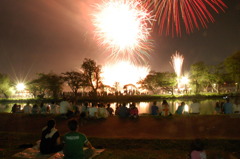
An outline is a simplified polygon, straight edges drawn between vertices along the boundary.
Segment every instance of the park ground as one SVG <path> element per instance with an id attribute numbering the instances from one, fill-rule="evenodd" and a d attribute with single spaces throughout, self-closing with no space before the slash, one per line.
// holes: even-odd
<path id="1" fill-rule="evenodd" d="M 138 119 L 120 119 L 115 116 L 107 118 L 109 119 L 88 120 L 80 121 L 80 131 L 87 135 L 92 144 L 96 147 L 106 148 L 106 151 L 95 159 L 187 159 L 190 151 L 191 143 L 194 139 L 199 138 L 204 142 L 208 158 L 209 159 L 240 159 L 240 126 L 239 128 L 240 119 L 240 115 L 210 115 L 206 116 L 190 115 L 185 115 L 183 116 L 174 116 L 165 118 L 161 117 L 142 116 Z M 46 124 L 47 120 L 54 118 L 58 122 L 56 126 L 61 134 L 65 134 L 68 130 L 66 125 L 68 120 L 59 116 L 47 115 L 32 115 L 16 114 L 2 113 L 0 116 L 0 158 L 7 159 L 11 158 L 12 155 L 23 150 L 29 145 L 34 144 L 39 140 L 41 134 L 41 130 Z"/>

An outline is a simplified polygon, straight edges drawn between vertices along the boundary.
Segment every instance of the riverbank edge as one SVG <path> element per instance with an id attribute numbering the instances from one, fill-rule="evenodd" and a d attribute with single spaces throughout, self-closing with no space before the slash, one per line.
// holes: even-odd
<path id="1" fill-rule="evenodd" d="M 87 97 L 78 97 L 77 101 L 80 102 L 133 102 L 148 101 L 161 100 L 166 99 L 177 100 L 196 99 L 200 100 L 211 99 L 222 99 L 227 96 L 231 98 L 235 98 L 240 97 L 240 94 L 209 94 L 201 94 L 197 95 L 152 95 L 134 95 L 114 96 L 107 96 Z M 38 98 L 18 99 L 12 99 L 8 98 L 10 99 L 0 99 L 0 102 L 5 103 L 12 103 L 17 102 L 15 103 L 26 102 L 39 102 L 37 101 L 45 102 L 49 102 L 53 101 L 58 102 L 62 100 L 62 98 Z M 70 98 L 70 100 L 73 100 L 73 98 Z"/>

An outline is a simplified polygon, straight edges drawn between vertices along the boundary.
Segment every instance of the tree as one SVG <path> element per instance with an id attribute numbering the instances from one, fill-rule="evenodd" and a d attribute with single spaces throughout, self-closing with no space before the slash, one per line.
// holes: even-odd
<path id="1" fill-rule="evenodd" d="M 190 71 L 190 76 L 192 80 L 192 82 L 195 87 L 195 94 L 199 94 L 202 88 L 207 88 L 209 84 L 209 67 L 203 62 L 198 62 L 196 63 L 192 65 L 191 64 Z"/>
<path id="2" fill-rule="evenodd" d="M 157 80 L 158 86 L 159 86 L 164 90 L 168 92 L 171 92 L 172 96 L 174 93 L 174 88 L 177 84 L 177 75 L 175 73 L 165 72 L 160 73 L 160 72 L 156 74 L 157 78 Z"/>
<path id="3" fill-rule="evenodd" d="M 85 58 L 83 63 L 81 67 L 83 70 L 84 75 L 86 79 L 87 85 L 91 87 L 92 89 L 93 95 L 96 96 L 97 94 L 97 90 L 101 88 L 102 88 L 102 83 L 100 75 L 101 73 L 101 66 L 96 64 L 97 63 L 93 60 Z"/>
<path id="4" fill-rule="evenodd" d="M 139 82 L 142 86 L 142 88 L 143 88 L 147 89 L 151 91 L 155 94 L 156 94 L 157 90 L 158 89 L 160 88 L 168 92 L 171 92 L 172 96 L 174 92 L 174 87 L 176 86 L 177 82 L 177 77 L 175 73 L 163 72 L 156 72 L 152 71 L 145 79 Z"/>
<path id="5" fill-rule="evenodd" d="M 226 74 L 224 70 L 224 68 L 223 63 L 219 63 L 221 64 L 210 66 L 209 69 L 210 73 L 209 74 L 209 78 L 210 84 L 214 91 L 217 91 L 215 92 L 220 93 L 221 86 L 223 85 L 225 80 Z"/>
<path id="6" fill-rule="evenodd" d="M 72 71 L 68 72 L 62 73 L 64 75 L 63 77 L 64 81 L 68 83 L 69 86 L 73 92 L 75 97 L 76 97 L 79 89 L 87 85 L 85 77 L 83 73 L 81 72 Z"/>
<path id="7" fill-rule="evenodd" d="M 51 96 L 55 98 L 59 97 L 60 92 L 62 91 L 62 87 L 63 81 L 61 77 L 62 76 L 57 75 L 53 73 L 43 74 L 45 73 L 40 73 L 39 75 L 38 73 L 38 78 L 31 81 L 28 86 L 30 90 L 33 94 L 35 96 L 39 95 L 37 96 L 44 97 L 47 93 Z"/>
<path id="8" fill-rule="evenodd" d="M 159 88 L 158 86 L 156 72 L 152 71 L 145 77 L 146 78 L 142 80 L 137 83 L 141 84 L 141 87 L 144 89 L 146 89 L 152 92 L 154 93 L 152 94 L 156 94 L 157 93 L 157 89 Z"/>
<path id="9" fill-rule="evenodd" d="M 11 82 L 10 78 L 6 75 L 5 74 L 1 74 L 0 72 L 0 93 L 4 95 L 6 97 L 4 98 L 9 98 L 9 97 L 12 93 L 11 89 L 12 90 L 13 89 L 11 85 L 12 85 Z"/>
<path id="10" fill-rule="evenodd" d="M 224 60 L 224 64 L 227 72 L 229 76 L 234 83 L 236 83 L 237 89 L 236 91 L 238 91 L 239 87 L 240 77 L 240 51 L 237 52 L 228 57 Z"/>

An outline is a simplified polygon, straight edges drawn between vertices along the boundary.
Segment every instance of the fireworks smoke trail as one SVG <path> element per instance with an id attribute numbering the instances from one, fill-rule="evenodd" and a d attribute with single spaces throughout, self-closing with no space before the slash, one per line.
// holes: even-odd
<path id="1" fill-rule="evenodd" d="M 170 63 L 174 69 L 175 72 L 178 78 L 181 76 L 182 68 L 183 61 L 184 59 L 183 55 L 180 55 L 180 53 L 176 51 L 176 52 L 175 54 L 171 56 L 171 61 Z"/>
<path id="2" fill-rule="evenodd" d="M 152 43 L 149 39 L 150 33 L 152 26 L 151 26 L 153 18 L 151 17 L 149 12 L 141 5 L 140 1 L 136 0 L 108 0 L 110 1 L 105 1 L 101 4 L 96 4 L 96 11 L 93 15 L 93 23 L 95 27 L 95 34 L 99 44 L 105 47 L 111 51 L 111 57 L 115 58 L 130 59 L 137 56 L 139 61 L 143 61 L 148 55 L 151 50 Z"/>
<path id="3" fill-rule="evenodd" d="M 194 27 L 195 28 L 199 29 L 201 25 L 203 28 L 207 28 L 207 23 L 212 22 L 214 22 L 214 19 L 210 12 L 213 11 L 219 14 L 219 10 L 225 11 L 223 10 L 228 7 L 224 4 L 222 0 L 144 0 L 144 4 L 149 10 L 153 10 L 153 14 L 154 14 L 157 21 L 154 23 L 154 27 L 158 27 L 158 31 L 161 36 L 165 30 L 166 34 L 167 35 L 173 34 L 172 35 L 173 37 L 176 33 L 176 35 L 181 37 L 181 33 L 182 25 L 186 26 L 185 27 L 186 33 L 190 33 L 194 31 Z"/>

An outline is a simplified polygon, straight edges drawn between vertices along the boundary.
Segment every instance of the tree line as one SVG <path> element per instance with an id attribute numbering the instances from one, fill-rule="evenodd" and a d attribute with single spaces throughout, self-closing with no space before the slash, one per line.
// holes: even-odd
<path id="1" fill-rule="evenodd" d="M 34 97 L 39 97 L 43 98 L 47 95 L 48 97 L 59 98 L 63 90 L 63 85 L 67 84 L 70 88 L 74 97 L 76 97 L 80 89 L 84 90 L 87 89 L 93 96 L 97 96 L 98 91 L 103 91 L 105 86 L 102 82 L 101 77 L 101 66 L 97 64 L 94 60 L 85 58 L 83 62 L 79 71 L 69 71 L 62 73 L 59 75 L 52 72 L 48 73 L 39 73 L 36 78 L 25 84 Z M 208 65 L 203 62 L 198 62 L 191 65 L 189 73 L 190 86 L 195 94 L 206 92 L 210 88 L 216 92 L 221 94 L 222 89 L 226 84 L 235 86 L 237 92 L 239 91 L 240 77 L 240 50 L 228 57 L 222 62 L 216 65 Z M 175 73 L 167 72 L 161 72 L 151 71 L 146 77 L 146 78 L 138 82 L 141 86 L 154 94 L 158 94 L 162 92 L 162 91 L 169 92 L 173 95 L 175 90 L 177 86 L 178 77 Z M 7 75 L 0 73 L 0 93 L 6 98 L 10 97 L 15 84 L 11 80 Z"/>

